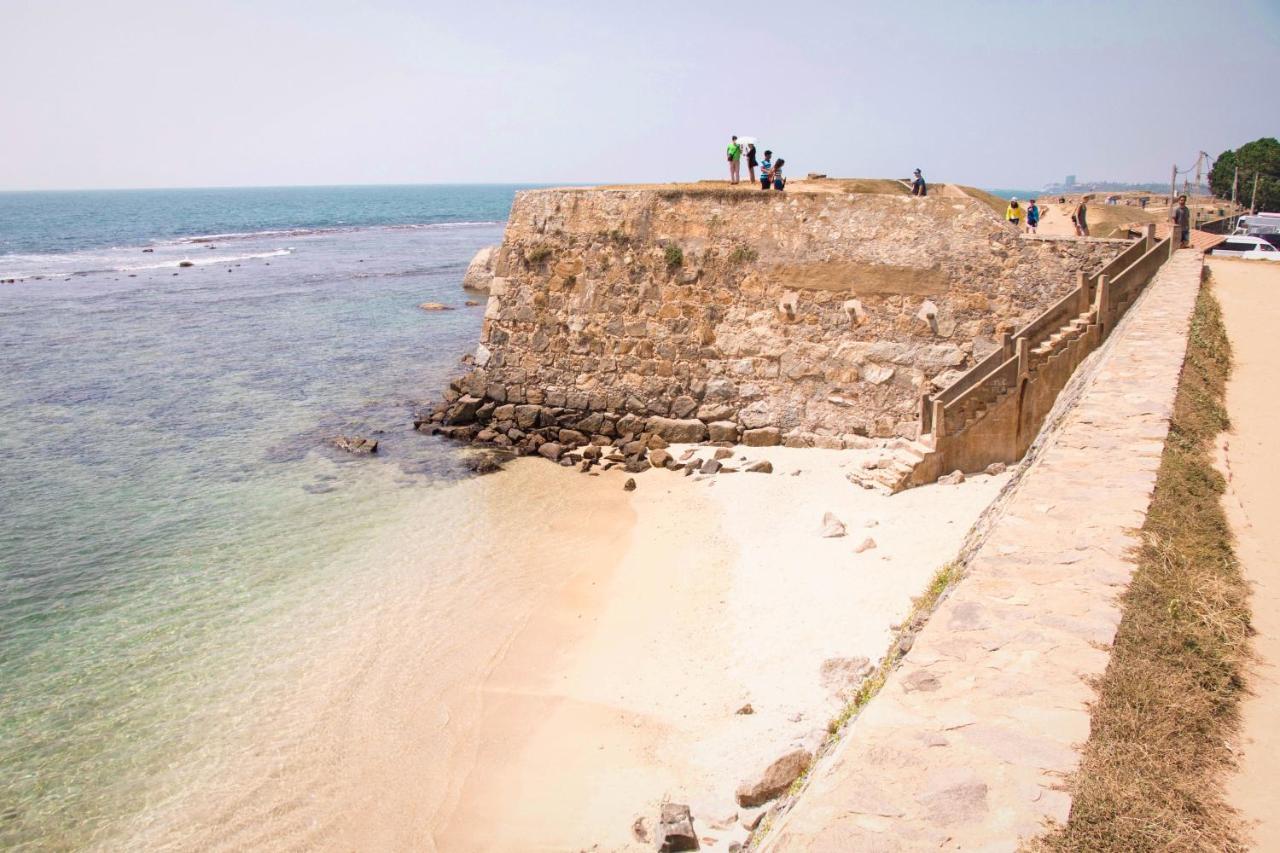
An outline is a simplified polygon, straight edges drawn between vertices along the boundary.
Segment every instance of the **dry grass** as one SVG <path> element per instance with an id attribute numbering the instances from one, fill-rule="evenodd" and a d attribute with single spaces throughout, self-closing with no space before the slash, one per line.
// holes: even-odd
<path id="1" fill-rule="evenodd" d="M 1174 412 L 1133 580 L 1123 600 L 1123 615 L 1109 665 L 1098 686 L 1100 692 L 1081 766 L 1070 782 L 1074 801 L 1069 820 L 1030 847 L 1039 851 L 1244 850 L 1241 828 L 1221 789 L 1224 776 L 1234 765 L 1227 741 L 1237 729 L 1249 630 L 1247 588 L 1232 550 L 1230 529 L 1220 504 L 1225 482 L 1210 461 L 1214 440 L 1228 425 L 1223 398 L 1231 357 L 1218 303 L 1206 286 L 1200 293 Z"/>
<path id="2" fill-rule="evenodd" d="M 985 191 L 970 187 L 965 187 L 957 185 L 964 193 L 986 204 L 994 211 L 1002 222 L 1004 219 L 1008 204 L 1007 200 L 998 197 Z"/>

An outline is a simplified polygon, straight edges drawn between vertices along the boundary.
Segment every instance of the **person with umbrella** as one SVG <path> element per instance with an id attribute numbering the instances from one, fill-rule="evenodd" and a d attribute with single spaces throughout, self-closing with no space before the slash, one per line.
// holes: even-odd
<path id="1" fill-rule="evenodd" d="M 756 181 L 756 169 L 758 164 L 757 157 L 757 151 L 754 137 L 745 137 L 740 140 L 745 146 L 745 152 L 749 173 L 750 182 L 754 184 Z"/>

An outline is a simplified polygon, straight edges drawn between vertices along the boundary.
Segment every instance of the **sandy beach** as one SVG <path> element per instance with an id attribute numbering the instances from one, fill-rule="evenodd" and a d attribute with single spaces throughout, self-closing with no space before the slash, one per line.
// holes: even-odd
<path id="1" fill-rule="evenodd" d="M 690 803 L 702 836 L 726 843 L 746 836 L 741 822 L 753 814 L 733 802 L 736 785 L 791 748 L 816 749 L 825 739 L 827 722 L 841 710 L 853 682 L 829 675 L 843 658 L 879 659 L 890 641 L 890 631 L 935 571 L 955 554 L 969 528 L 1009 476 L 976 476 L 960 486 L 930 486 L 894 496 L 858 488 L 844 478 L 866 455 L 856 451 L 737 448 L 749 459 L 769 458 L 777 474 L 728 473 L 701 480 L 661 470 L 646 473 L 628 499 L 634 519 L 626 552 L 616 564 L 584 561 L 581 572 L 542 603 L 480 686 L 479 749 L 469 763 L 452 765 L 450 796 L 432 826 L 438 849 L 645 849 L 630 831 L 635 818 L 654 815 L 663 800 Z M 822 538 L 820 521 L 829 510 L 849 527 L 845 537 Z M 598 479 L 619 494 L 626 475 L 611 470 Z M 854 552 L 869 537 L 876 547 Z M 735 713 L 749 703 L 753 713 Z"/>

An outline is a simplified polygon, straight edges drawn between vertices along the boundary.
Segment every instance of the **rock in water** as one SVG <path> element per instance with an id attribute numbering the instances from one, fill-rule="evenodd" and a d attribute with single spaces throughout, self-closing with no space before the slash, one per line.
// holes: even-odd
<path id="1" fill-rule="evenodd" d="M 334 444 L 338 448 L 354 454 L 372 454 L 377 452 L 378 446 L 378 441 L 356 436 L 338 436 L 332 440 Z"/>
<path id="2" fill-rule="evenodd" d="M 634 491 L 636 488 L 636 482 L 634 478 L 628 478 L 624 484 L 624 491 Z"/>
<path id="3" fill-rule="evenodd" d="M 834 538 L 846 536 L 846 525 L 830 512 L 826 512 L 823 517 L 821 535 L 825 538 Z"/>
<path id="4" fill-rule="evenodd" d="M 462 284 L 464 288 L 488 293 L 494 276 L 494 263 L 500 248 L 497 244 L 482 248 L 478 251 L 469 264 L 463 278 Z"/>
<path id="5" fill-rule="evenodd" d="M 658 852 L 663 853 L 672 853 L 697 850 L 699 846 L 697 837 L 694 832 L 690 810 L 687 805 L 672 803 L 664 803 L 661 808 L 660 817 L 655 836 Z"/>
<path id="6" fill-rule="evenodd" d="M 809 765 L 812 760 L 811 752 L 803 749 L 795 749 L 776 760 L 756 776 L 741 783 L 736 792 L 736 800 L 741 807 L 754 807 L 763 804 L 784 794 Z"/>
<path id="7" fill-rule="evenodd" d="M 184 260 L 179 262 L 178 267 L 186 268 L 194 266 L 193 262 L 189 260 Z"/>
<path id="8" fill-rule="evenodd" d="M 427 311 L 445 311 L 452 310 L 450 307 L 438 302 L 425 302 L 417 306 L 421 309 Z"/>

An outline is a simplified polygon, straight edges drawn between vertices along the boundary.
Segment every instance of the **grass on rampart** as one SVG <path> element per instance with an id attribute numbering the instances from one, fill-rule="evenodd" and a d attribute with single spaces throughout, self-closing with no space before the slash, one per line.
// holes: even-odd
<path id="1" fill-rule="evenodd" d="M 1238 819 L 1224 799 L 1222 785 L 1234 762 L 1227 743 L 1237 729 L 1250 629 L 1246 586 L 1233 552 L 1230 529 L 1220 502 L 1226 484 L 1211 460 L 1216 436 L 1228 426 L 1223 394 L 1232 358 L 1218 303 L 1206 285 L 1199 295 L 1172 419 L 1132 583 L 1123 598 L 1122 617 L 1108 668 L 1102 678 L 1081 766 L 1069 783 L 1074 798 L 1069 820 L 1029 847 L 1037 851 L 1095 851 L 1244 850 Z"/>

